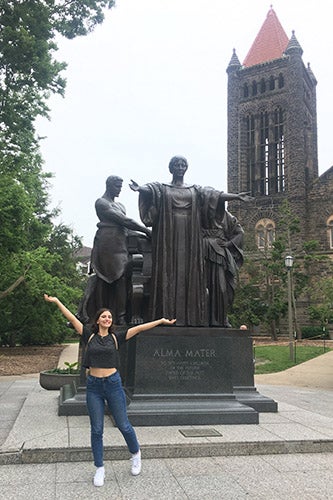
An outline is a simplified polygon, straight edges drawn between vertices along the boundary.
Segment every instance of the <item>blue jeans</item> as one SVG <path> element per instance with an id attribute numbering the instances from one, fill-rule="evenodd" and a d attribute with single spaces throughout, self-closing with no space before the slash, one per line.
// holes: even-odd
<path id="1" fill-rule="evenodd" d="M 133 454 L 139 452 L 139 444 L 134 430 L 128 419 L 126 404 L 126 399 L 119 372 L 116 372 L 110 376 L 101 378 L 88 375 L 87 379 L 86 394 L 88 413 L 90 418 L 91 430 L 91 445 L 94 458 L 94 463 L 97 468 L 103 466 L 103 437 L 105 400 L 114 419 L 116 425 L 122 434 L 127 444 L 129 451 Z"/>

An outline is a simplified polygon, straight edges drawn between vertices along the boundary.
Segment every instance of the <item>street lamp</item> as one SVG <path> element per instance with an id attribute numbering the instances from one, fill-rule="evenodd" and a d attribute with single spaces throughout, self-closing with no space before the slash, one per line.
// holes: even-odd
<path id="1" fill-rule="evenodd" d="M 291 272 L 294 260 L 292 256 L 289 255 L 285 257 L 285 265 L 287 269 L 288 273 L 288 324 L 289 340 L 289 344 L 290 360 L 293 361 L 295 360 L 294 345 L 293 327 L 292 306 L 292 289 Z"/>

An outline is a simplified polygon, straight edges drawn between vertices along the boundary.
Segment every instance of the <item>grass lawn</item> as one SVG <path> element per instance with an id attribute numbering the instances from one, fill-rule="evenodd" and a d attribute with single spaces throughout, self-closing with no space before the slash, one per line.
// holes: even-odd
<path id="1" fill-rule="evenodd" d="M 282 371 L 291 367 L 309 360 L 325 353 L 323 347 L 313 346 L 296 346 L 296 363 L 290 360 L 289 349 L 289 345 L 279 346 L 269 346 L 258 346 L 254 347 L 254 356 L 256 361 L 255 366 L 255 374 L 272 373 Z M 332 349 L 326 347 L 325 352 L 327 352 Z"/>

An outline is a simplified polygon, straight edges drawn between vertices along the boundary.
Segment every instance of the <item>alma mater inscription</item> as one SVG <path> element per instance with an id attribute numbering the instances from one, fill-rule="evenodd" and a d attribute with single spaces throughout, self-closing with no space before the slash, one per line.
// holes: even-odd
<path id="1" fill-rule="evenodd" d="M 181 353 L 179 349 L 174 350 L 172 349 L 156 349 L 154 353 L 153 357 L 161 357 L 163 358 L 168 357 L 172 358 L 181 357 L 197 358 L 212 357 L 216 357 L 216 353 L 215 349 L 206 349 L 192 350 L 186 349 L 185 353 Z"/>
<path id="2" fill-rule="evenodd" d="M 188 335 L 177 335 L 175 329 L 164 328 L 154 333 L 146 332 L 136 338 L 135 394 L 150 393 L 166 394 L 177 393 L 189 394 L 198 393 L 210 393 L 219 394 L 223 392 L 232 392 L 231 365 L 229 339 L 211 335 L 194 336 Z"/>

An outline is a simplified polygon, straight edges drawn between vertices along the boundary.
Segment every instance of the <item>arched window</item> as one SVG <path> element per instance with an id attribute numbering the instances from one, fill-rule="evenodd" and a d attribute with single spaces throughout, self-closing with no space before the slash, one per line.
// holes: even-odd
<path id="1" fill-rule="evenodd" d="M 283 88 L 284 86 L 284 78 L 282 74 L 283 73 L 280 73 L 278 79 L 278 86 L 279 88 Z"/>
<path id="2" fill-rule="evenodd" d="M 245 83 L 243 89 L 244 96 L 245 98 L 249 97 L 249 90 L 248 85 L 249 84 Z"/>
<path id="3" fill-rule="evenodd" d="M 269 80 L 269 88 L 270 90 L 274 90 L 275 88 L 275 80 L 273 76 L 271 76 Z"/>
<path id="4" fill-rule="evenodd" d="M 265 229 L 263 225 L 259 224 L 256 228 L 256 233 L 257 247 L 260 249 L 264 249 L 265 247 Z"/>
<path id="5" fill-rule="evenodd" d="M 253 81 L 252 86 L 252 95 L 255 96 L 257 95 L 257 82 L 255 81 Z"/>
<path id="6" fill-rule="evenodd" d="M 327 221 L 327 231 L 329 246 L 330 249 L 333 249 L 333 215 L 329 217 Z"/>
<path id="7" fill-rule="evenodd" d="M 268 219 L 260 219 L 255 226 L 256 242 L 258 249 L 263 250 L 272 248 L 273 244 L 275 240 L 275 224 L 272 220 Z"/>
<path id="8" fill-rule="evenodd" d="M 268 248 L 272 248 L 275 238 L 275 229 L 274 224 L 273 222 L 269 222 L 266 226 L 266 236 L 267 246 Z"/>
<path id="9" fill-rule="evenodd" d="M 284 140 L 285 118 L 285 114 L 282 108 L 279 107 L 274 110 L 274 142 L 273 146 L 274 150 L 274 161 L 272 169 L 272 176 L 271 181 L 272 191 L 277 193 L 285 191 L 285 144 Z"/>
<path id="10" fill-rule="evenodd" d="M 262 78 L 260 82 L 260 91 L 261 93 L 265 93 L 266 89 L 266 82 L 264 78 Z"/>

